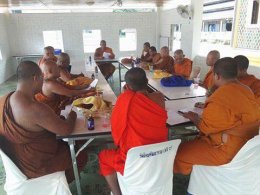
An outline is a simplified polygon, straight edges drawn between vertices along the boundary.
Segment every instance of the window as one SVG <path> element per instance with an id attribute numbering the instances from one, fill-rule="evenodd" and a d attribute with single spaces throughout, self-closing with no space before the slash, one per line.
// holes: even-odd
<path id="1" fill-rule="evenodd" d="M 47 46 L 51 46 L 55 48 L 56 49 L 62 49 L 60 50 L 64 51 L 63 40 L 62 35 L 62 31 L 58 30 L 56 31 L 43 31 L 44 46 L 46 47 Z"/>
<path id="2" fill-rule="evenodd" d="M 181 24 L 172 24 L 171 27 L 171 41 L 170 50 L 173 51 L 178 50 L 176 49 L 181 49 Z"/>
<path id="3" fill-rule="evenodd" d="M 101 30 L 83 30 L 83 41 L 84 49 L 84 53 L 94 53 L 97 47 L 98 48 L 100 46 L 101 36 Z"/>
<path id="4" fill-rule="evenodd" d="M 259 2 L 256 0 L 254 0 L 253 3 L 252 13 L 251 20 L 251 24 L 257 24 L 258 22 L 259 8 Z"/>
<path id="5" fill-rule="evenodd" d="M 124 29 L 119 31 L 119 45 L 120 51 L 136 51 L 137 40 L 136 36 L 137 37 L 136 29 Z"/>
<path id="6" fill-rule="evenodd" d="M 255 27 L 259 27 L 260 25 L 260 15 L 259 6 L 260 0 L 249 0 L 247 14 L 248 12 L 247 17 L 247 26 L 248 28 Z"/>

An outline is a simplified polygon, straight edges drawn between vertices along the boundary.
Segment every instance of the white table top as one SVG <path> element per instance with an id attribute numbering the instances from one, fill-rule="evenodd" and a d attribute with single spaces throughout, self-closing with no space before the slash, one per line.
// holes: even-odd
<path id="1" fill-rule="evenodd" d="M 149 85 L 156 90 L 161 92 L 164 96 L 170 100 L 174 100 L 188 98 L 192 98 L 196 97 L 205 96 L 206 92 L 207 91 L 203 88 L 199 86 L 196 89 L 193 84 L 189 87 L 165 87 L 161 85 L 160 80 L 162 79 L 154 79 L 153 77 L 153 73 L 149 72 L 149 70 L 146 70 L 146 73 L 148 80 Z"/>
<path id="2" fill-rule="evenodd" d="M 187 109 L 191 111 L 196 111 L 196 112 L 201 109 L 197 108 L 194 107 L 194 106 L 196 102 L 205 102 L 206 97 L 195 97 L 197 98 L 179 99 L 180 100 L 167 101 L 165 102 L 166 106 L 167 113 L 168 117 L 167 124 L 171 126 L 172 126 L 184 123 L 189 122 L 189 119 L 185 118 L 177 112 L 180 110 Z M 202 108 L 201 111 L 202 113 Z"/>

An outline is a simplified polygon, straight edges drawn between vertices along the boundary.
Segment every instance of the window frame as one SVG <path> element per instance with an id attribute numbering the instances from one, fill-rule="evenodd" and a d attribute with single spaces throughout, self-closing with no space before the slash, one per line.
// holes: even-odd
<path id="1" fill-rule="evenodd" d="M 122 52 L 132 52 L 137 51 L 137 29 L 135 28 L 122 28 L 124 29 L 119 29 L 119 51 Z M 130 49 L 126 50 L 122 50 L 121 47 L 120 36 L 120 32 L 125 31 L 127 30 L 135 30 L 135 49 L 131 50 Z"/>
<path id="2" fill-rule="evenodd" d="M 62 30 L 44 30 L 42 31 L 43 37 L 43 39 L 44 47 L 49 46 L 50 46 L 54 47 L 54 49 L 61 49 L 62 52 L 64 52 L 64 45 L 63 38 L 63 34 Z M 60 32 L 61 32 L 61 40 L 62 46 L 61 44 L 62 48 L 55 48 L 56 47 L 54 45 L 50 45 L 50 44 L 45 45 L 44 32 L 51 32 L 49 31 Z"/>
<path id="3" fill-rule="evenodd" d="M 95 51 L 99 46 L 100 48 L 100 42 L 102 39 L 102 33 L 101 29 L 83 29 L 82 32 L 82 36 L 83 46 L 83 50 L 84 54 L 93 53 L 95 53 Z M 90 51 L 85 51 L 85 46 L 84 37 L 84 33 L 87 31 L 98 31 L 96 30 L 100 31 L 100 39 L 97 44 L 96 48 L 93 49 L 95 50 L 88 52 Z"/>

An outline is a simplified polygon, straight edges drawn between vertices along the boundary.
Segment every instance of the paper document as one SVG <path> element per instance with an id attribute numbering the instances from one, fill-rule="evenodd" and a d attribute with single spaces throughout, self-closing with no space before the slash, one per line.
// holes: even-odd
<path id="1" fill-rule="evenodd" d="M 98 82 L 98 79 L 94 79 L 90 85 L 90 87 L 95 88 Z"/>

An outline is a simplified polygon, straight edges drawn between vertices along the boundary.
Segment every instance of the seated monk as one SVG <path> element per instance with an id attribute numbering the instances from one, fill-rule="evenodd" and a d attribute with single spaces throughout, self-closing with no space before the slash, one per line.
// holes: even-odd
<path id="1" fill-rule="evenodd" d="M 172 73 L 173 66 L 174 64 L 174 60 L 169 54 L 169 48 L 166 46 L 165 46 L 161 48 L 160 53 L 160 59 L 156 62 L 152 64 L 155 70 L 156 69 L 163 70 L 168 72 L 171 73 Z"/>
<path id="2" fill-rule="evenodd" d="M 232 58 L 227 57 L 218 60 L 215 64 L 213 69 L 214 77 L 214 84 L 219 88 L 207 99 L 201 118 L 197 114 L 193 112 L 184 113 L 183 116 L 191 120 L 200 130 L 200 136 L 195 140 L 182 143 L 178 149 L 174 165 L 174 173 L 180 173 L 186 175 L 191 173 L 193 165 L 201 165 L 216 166 L 229 163 L 245 143 L 254 136 L 258 134 L 260 121 L 260 108 L 257 104 L 254 95 L 250 89 L 240 83 L 237 79 L 237 66 L 236 61 Z"/>
<path id="3" fill-rule="evenodd" d="M 59 171 L 65 171 L 67 179 L 69 183 L 74 179 L 72 164 L 69 147 L 67 143 L 61 140 L 56 140 L 56 134 L 61 135 L 66 135 L 70 134 L 74 128 L 76 118 L 76 114 L 73 110 L 69 113 L 67 119 L 63 120 L 58 117 L 48 105 L 35 101 L 34 96 L 37 93 L 41 91 L 43 80 L 42 72 L 36 63 L 29 61 L 22 61 L 17 68 L 17 74 L 18 82 L 16 91 L 8 94 L 0 98 L 0 147 L 23 173 L 30 179 L 39 177 Z M 87 160 L 86 152 L 77 163 L 82 171 Z"/>
<path id="4" fill-rule="evenodd" d="M 192 69 L 192 61 L 190 59 L 186 58 L 183 58 L 186 56 L 183 54 L 183 50 L 179 49 L 174 52 L 174 62 L 173 73 L 177 75 L 183 76 L 185 79 L 189 79 Z"/>
<path id="5" fill-rule="evenodd" d="M 100 45 L 102 47 L 97 48 L 94 55 L 94 59 L 96 60 L 109 59 L 113 59 L 115 58 L 115 54 L 113 52 L 111 48 L 107 47 L 106 46 L 106 42 L 105 40 L 101 40 Z M 98 66 L 101 72 L 104 76 L 107 79 L 112 76 L 115 71 L 115 67 L 112 63 L 108 63 L 106 62 L 104 63 L 97 63 Z"/>
<path id="6" fill-rule="evenodd" d="M 99 155 L 100 172 L 104 176 L 110 187 L 113 194 L 116 195 L 122 194 L 118 184 L 116 172 L 120 172 L 123 176 L 124 172 L 124 168 L 126 157 L 128 150 L 134 147 L 166 141 L 167 141 L 168 131 L 166 127 L 167 113 L 165 109 L 165 104 L 163 95 L 159 93 L 147 93 L 147 87 L 148 81 L 144 70 L 140 68 L 133 68 L 128 70 L 125 76 L 126 86 L 125 85 L 126 90 L 119 96 L 111 116 L 111 122 L 112 136 L 117 149 L 110 149 L 101 151 Z"/>
<path id="7" fill-rule="evenodd" d="M 247 70 L 249 66 L 249 61 L 247 57 L 242 55 L 239 55 L 233 58 L 236 60 L 238 67 L 238 80 L 242 83 L 250 88 L 253 92 L 254 93 L 258 103 L 260 106 L 260 79 L 255 77 L 254 75 L 251 75 L 247 73 Z"/>
<path id="8" fill-rule="evenodd" d="M 57 58 L 54 54 L 54 48 L 52 46 L 48 46 L 44 48 L 44 56 L 40 59 L 38 63 L 41 69 L 42 64 L 44 64 L 47 60 L 51 60 L 52 61 L 57 62 Z"/>
<path id="9" fill-rule="evenodd" d="M 151 62 L 150 57 L 149 59 L 150 55 L 149 53 L 150 43 L 149 42 L 145 42 L 143 46 L 143 48 L 141 56 L 141 62 Z"/>
<path id="10" fill-rule="evenodd" d="M 85 75 L 81 73 L 82 74 L 72 74 L 68 71 L 68 67 L 70 64 L 70 58 L 68 54 L 66 53 L 61 53 L 58 57 L 58 59 L 57 64 L 60 69 L 60 79 L 65 82 L 69 81 L 70 80 L 74 79 L 81 76 L 83 77 Z"/>
<path id="11" fill-rule="evenodd" d="M 61 110 L 62 110 L 64 105 L 62 103 L 67 101 L 70 98 L 75 98 L 83 96 L 88 96 L 93 95 L 95 94 L 93 89 L 89 90 L 85 89 L 75 90 L 77 89 L 71 89 L 67 87 L 56 80 L 60 77 L 59 70 L 55 62 L 51 61 L 46 61 L 43 65 L 42 70 L 43 68 L 44 80 L 42 90 L 42 92 L 35 95 L 36 100 L 40 102 L 44 103 L 48 105 L 59 115 Z M 70 103 L 73 99 L 72 100 L 67 103 Z"/>
<path id="12" fill-rule="evenodd" d="M 152 45 L 149 49 L 149 57 L 148 57 L 146 62 L 142 62 L 140 65 L 141 67 L 145 69 L 149 69 L 148 64 L 151 63 L 151 65 L 157 63 L 161 58 L 161 57 L 160 53 L 157 53 L 157 51 L 155 47 L 153 46 Z"/>
<path id="13" fill-rule="evenodd" d="M 220 58 L 220 54 L 219 51 L 215 50 L 213 50 L 209 52 L 207 56 L 206 61 L 207 66 L 211 67 L 210 68 L 210 69 L 206 75 L 202 84 L 202 88 L 203 87 L 206 89 L 211 89 L 213 86 L 213 69 L 214 65 L 219 58 Z"/>

